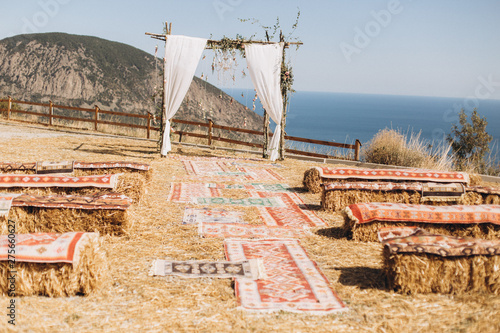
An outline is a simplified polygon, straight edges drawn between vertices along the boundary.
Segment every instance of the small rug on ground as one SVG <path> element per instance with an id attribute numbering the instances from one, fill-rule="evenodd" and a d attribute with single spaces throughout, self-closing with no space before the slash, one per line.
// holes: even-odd
<path id="1" fill-rule="evenodd" d="M 168 200 L 169 201 L 190 203 L 197 197 L 216 197 L 220 196 L 219 190 L 215 188 L 210 188 L 204 183 L 184 183 L 172 182 Z"/>
<path id="2" fill-rule="evenodd" d="M 228 184 L 212 183 L 208 183 L 207 186 L 211 188 L 226 189 L 230 189 L 253 190 L 271 192 L 290 192 L 290 186 L 286 184 L 265 184 L 261 183 L 239 184 Z"/>
<path id="3" fill-rule="evenodd" d="M 238 224 L 233 224 L 208 222 L 203 222 L 199 224 L 199 233 L 202 237 L 225 238 L 299 238 L 311 235 L 311 233 L 308 229 L 304 228 L 274 226 L 260 225 Z"/>
<path id="4" fill-rule="evenodd" d="M 198 224 L 203 222 L 206 223 L 223 223 L 240 224 L 244 223 L 241 218 L 242 212 L 229 211 L 222 209 L 198 208 L 186 207 L 185 210 L 183 219 L 182 224 Z"/>
<path id="5" fill-rule="evenodd" d="M 236 278 L 238 277 L 253 280 L 259 278 L 259 260 L 244 260 L 235 262 L 225 261 L 173 261 L 157 259 L 153 261 L 149 276 L 161 276 L 174 275 L 189 278 L 199 278 L 203 277 L 222 278 Z"/>
<path id="6" fill-rule="evenodd" d="M 229 239 L 225 242 L 225 252 L 228 260 L 240 261 L 252 259 L 261 259 L 265 272 L 265 278 L 256 280 L 241 278 L 236 279 L 235 284 L 236 295 L 240 306 L 245 310 L 265 312 L 280 311 L 287 311 L 291 312 L 323 315 L 347 310 L 346 306 L 331 288 L 327 280 L 315 263 L 308 256 L 297 240 L 261 240 Z"/>
<path id="7" fill-rule="evenodd" d="M 249 207 L 285 207 L 285 203 L 279 198 L 274 197 L 262 198 L 251 198 L 237 199 L 218 197 L 200 197 L 193 199 L 192 203 L 203 205 L 231 205 Z"/>

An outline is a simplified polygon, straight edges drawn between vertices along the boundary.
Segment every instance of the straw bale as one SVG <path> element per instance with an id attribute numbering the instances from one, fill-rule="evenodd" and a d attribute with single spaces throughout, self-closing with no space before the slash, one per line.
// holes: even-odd
<path id="1" fill-rule="evenodd" d="M 9 219 L 16 222 L 16 232 L 21 233 L 52 232 L 61 233 L 74 231 L 89 232 L 96 232 L 103 234 L 119 236 L 127 233 L 130 226 L 128 214 L 127 210 L 109 209 L 91 209 L 57 208 L 33 207 L 11 207 L 9 214 Z M 8 234 L 8 223 L 0 220 L 0 234 Z"/>
<path id="2" fill-rule="evenodd" d="M 500 203 L 500 196 L 495 194 L 489 194 L 491 195 L 487 195 L 484 199 L 485 204 L 492 204 L 499 205 Z"/>
<path id="3" fill-rule="evenodd" d="M 500 255 L 482 255 L 451 257 L 443 257 L 438 255 L 422 253 L 411 253 L 399 254 L 391 253 L 387 246 L 383 250 L 384 261 L 383 268 L 386 275 L 389 288 L 403 294 L 420 294 L 435 293 L 452 294 L 479 293 L 483 292 L 487 293 L 500 294 Z"/>
<path id="4" fill-rule="evenodd" d="M 17 272 L 15 290 L 16 296 L 22 296 L 43 295 L 51 297 L 55 297 L 93 294 L 97 292 L 110 284 L 110 278 L 108 264 L 106 256 L 101 247 L 101 241 L 97 237 L 94 239 L 90 239 L 80 252 L 80 257 L 78 261 L 75 265 L 68 263 L 42 263 L 16 262 L 15 267 Z M 10 270 L 8 261 L 2 261 L 0 264 L 0 294 L 7 295 L 9 290 L 9 282 Z"/>
<path id="5" fill-rule="evenodd" d="M 347 235 L 351 236 L 353 240 L 368 242 L 377 242 L 378 240 L 377 233 L 380 228 L 387 227 L 415 226 L 426 230 L 433 234 L 440 234 L 461 237 L 467 237 L 487 239 L 500 239 L 500 226 L 495 224 L 488 223 L 474 224 L 447 224 L 416 222 L 380 222 L 356 223 L 343 212 L 344 218 L 344 223 L 343 227 Z"/>
<path id="6" fill-rule="evenodd" d="M 306 170 L 304 174 L 303 184 L 307 190 L 313 193 L 319 193 L 321 190 L 321 179 L 319 169 L 318 171 L 315 167 L 310 169 Z"/>

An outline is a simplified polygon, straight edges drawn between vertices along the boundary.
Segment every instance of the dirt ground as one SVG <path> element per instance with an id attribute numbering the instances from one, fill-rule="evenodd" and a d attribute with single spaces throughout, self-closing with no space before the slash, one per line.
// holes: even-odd
<path id="1" fill-rule="evenodd" d="M 349 308 L 347 312 L 319 316 L 281 312 L 262 314 L 251 313 L 238 309 L 233 283 L 230 279 L 186 279 L 178 277 L 149 277 L 148 273 L 153 259 L 194 260 L 206 259 L 224 260 L 223 239 L 199 238 L 197 227 L 181 224 L 185 204 L 167 202 L 170 181 L 181 181 L 186 174 L 179 160 L 159 157 L 155 142 L 150 141 L 42 130 L 13 123 L 0 124 L 0 160 L 20 162 L 72 160 L 91 161 L 128 160 L 149 163 L 153 170 L 152 180 L 147 186 L 143 203 L 133 205 L 130 214 L 133 225 L 124 237 L 102 236 L 112 280 L 108 288 L 92 295 L 62 298 L 26 297 L 18 299 L 15 327 L 8 323 L 7 311 L 8 297 L 0 296 L 0 308 L 4 310 L 0 320 L 0 331 L 41 332 L 266 332 L 500 332 L 500 297 L 486 294 L 470 294 L 462 296 L 432 294 L 426 295 L 402 295 L 386 289 L 382 268 L 382 246 L 378 243 L 362 243 L 347 239 L 338 232 L 342 222 L 338 214 L 321 211 L 319 206 L 320 194 L 303 193 L 299 194 L 330 226 L 300 240 L 312 260 L 316 261 L 332 287 Z M 275 169 L 291 187 L 302 188 L 303 172 L 316 163 L 288 159 L 279 163 L 284 168 Z M 226 151 L 174 146 L 172 154 L 199 156 L 231 156 L 237 158 L 257 158 L 257 156 Z M 251 163 L 270 163 L 264 160 Z"/>

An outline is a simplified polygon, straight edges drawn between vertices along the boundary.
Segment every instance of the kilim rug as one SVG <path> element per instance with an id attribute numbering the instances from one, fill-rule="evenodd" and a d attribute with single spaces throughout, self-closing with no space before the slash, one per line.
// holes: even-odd
<path id="1" fill-rule="evenodd" d="M 261 183 L 239 184 L 230 184 L 212 183 L 208 183 L 207 186 L 211 188 L 226 189 L 235 189 L 250 190 L 254 190 L 272 192 L 290 192 L 290 186 L 286 184 L 265 184 Z"/>
<path id="2" fill-rule="evenodd" d="M 182 163 L 188 175 L 207 176 L 213 175 L 218 172 L 224 173 L 225 172 L 234 172 L 238 171 L 227 162 L 225 161 L 210 160 L 206 161 L 206 160 L 202 161 L 192 160 L 181 160 Z"/>
<path id="3" fill-rule="evenodd" d="M 391 203 L 360 203 L 351 205 L 345 209 L 345 214 L 352 220 L 359 224 L 374 222 L 413 222 L 436 223 L 468 224 L 481 223 L 487 223 L 500 224 L 500 205 L 461 205 L 439 206 L 405 204 Z"/>
<path id="4" fill-rule="evenodd" d="M 286 207 L 258 207 L 259 213 L 266 225 L 273 226 L 285 226 L 301 228 L 304 227 L 320 227 L 329 226 L 326 222 L 316 215 L 313 211 L 309 210 L 303 200 L 295 193 L 275 193 L 265 192 L 249 191 L 250 196 L 254 198 L 279 197 L 284 203 Z"/>
<path id="5" fill-rule="evenodd" d="M 283 168 L 283 166 L 279 164 L 273 163 L 259 164 L 255 163 L 243 162 L 232 162 L 231 164 L 236 166 L 251 167 L 261 167 L 267 168 L 271 167 L 278 168 Z"/>
<path id="6" fill-rule="evenodd" d="M 375 180 L 410 181 L 419 181 L 424 182 L 428 181 L 433 182 L 452 182 L 469 183 L 470 179 L 468 174 L 463 172 L 446 172 L 429 170 L 409 169 L 367 169 L 345 168 L 315 167 L 319 172 L 321 178 L 336 179 L 354 179 Z"/>
<path id="7" fill-rule="evenodd" d="M 430 201 L 456 201 L 460 199 L 465 192 L 465 186 L 460 183 L 449 183 L 445 184 L 441 183 L 422 183 L 422 195 L 421 202 Z"/>
<path id="8" fill-rule="evenodd" d="M 157 259 L 153 261 L 149 276 L 161 276 L 174 275 L 189 278 L 199 278 L 203 277 L 220 278 L 244 278 L 252 280 L 259 278 L 259 260 L 244 260 L 236 262 L 224 261 L 172 261 Z"/>
<path id="9" fill-rule="evenodd" d="M 261 168 L 241 167 L 236 168 L 241 172 L 248 174 L 247 176 L 243 176 L 246 180 L 251 181 L 283 181 L 284 179 L 283 177 L 276 172 L 271 169 L 267 168 Z"/>
<path id="10" fill-rule="evenodd" d="M 98 233 L 71 232 L 61 234 L 49 233 L 16 234 L 15 251 L 15 260 L 19 262 L 59 263 L 75 263 L 78 261 L 80 252 L 87 242 L 98 237 Z M 8 235 L 0 235 L 0 261 L 5 261 L 9 260 L 8 251 L 10 242 Z"/>
<path id="11" fill-rule="evenodd" d="M 21 195 L 19 194 L 5 193 L 0 193 L 0 216 L 8 216 L 8 214 L 12 205 L 13 200 L 17 197 Z"/>
<path id="12" fill-rule="evenodd" d="M 78 161 L 74 162 L 74 169 L 101 169 L 124 168 L 134 170 L 138 170 L 147 171 L 150 169 L 150 165 L 143 163 L 135 162 L 119 161 L 97 162 L 87 162 Z"/>
<path id="13" fill-rule="evenodd" d="M 35 162 L 31 163 L 9 162 L 0 162 L 0 171 L 2 172 L 21 171 L 34 171 L 36 168 L 36 164 Z"/>
<path id="14" fill-rule="evenodd" d="M 261 259 L 266 278 L 255 280 L 240 278 L 236 279 L 235 287 L 238 303 L 244 310 L 267 312 L 284 310 L 292 312 L 312 314 L 328 314 L 348 310 L 345 305 L 331 288 L 327 280 L 318 267 L 308 256 L 297 240 L 263 240 L 229 239 L 224 242 L 226 257 L 232 261 L 242 261 L 252 259 Z"/>
<path id="15" fill-rule="evenodd" d="M 192 202 L 196 204 L 205 205 L 230 205 L 250 207 L 285 207 L 285 205 L 281 199 L 276 197 L 260 198 L 251 198 L 237 199 L 217 197 L 197 197 Z"/>
<path id="16" fill-rule="evenodd" d="M 73 167 L 74 161 L 63 161 L 59 162 L 37 162 L 36 165 L 36 174 L 67 173 L 72 173 L 73 171 L 74 165 Z"/>
<path id="17" fill-rule="evenodd" d="M 242 213 L 233 211 L 227 211 L 223 209 L 196 208 L 186 207 L 185 210 L 183 219 L 182 224 L 189 224 L 210 223 L 223 223 L 240 224 L 244 223 L 241 217 Z"/>
<path id="18" fill-rule="evenodd" d="M 0 176 L 0 188 L 23 187 L 60 187 L 71 188 L 86 187 L 109 188 L 115 188 L 117 183 L 117 179 L 121 174 L 107 175 L 98 175 L 74 177 L 50 174 L 46 175 L 31 175 L 9 174 L 4 174 Z"/>
<path id="19" fill-rule="evenodd" d="M 170 192 L 168 199 L 169 201 L 180 202 L 192 202 L 195 198 L 200 197 L 216 197 L 220 196 L 219 190 L 215 188 L 210 188 L 204 183 L 184 183 L 172 182 Z"/>
<path id="20" fill-rule="evenodd" d="M 436 235 L 419 228 L 415 228 L 406 232 L 399 230 L 394 233 L 402 233 L 402 237 L 384 238 L 384 234 L 389 231 L 383 230 L 379 237 L 391 254 L 400 253 L 425 253 L 437 255 L 444 257 L 455 256 L 488 255 L 500 255 L 500 240 L 489 240 L 469 238 L 456 237 L 444 235 Z"/>
<path id="21" fill-rule="evenodd" d="M 203 222 L 199 224 L 199 233 L 201 237 L 224 238 L 297 238 L 309 236 L 311 233 L 308 229 L 302 228 L 290 227 L 243 224 L 233 224 L 208 222 Z"/>
<path id="22" fill-rule="evenodd" d="M 54 208 L 88 209 L 91 210 L 103 209 L 118 210 L 125 210 L 129 208 L 132 203 L 132 199 L 120 193 L 110 192 L 112 193 L 98 193 L 92 196 L 57 195 L 49 195 L 45 196 L 24 194 L 20 195 L 13 200 L 12 206 L 17 207 L 31 207 Z"/>

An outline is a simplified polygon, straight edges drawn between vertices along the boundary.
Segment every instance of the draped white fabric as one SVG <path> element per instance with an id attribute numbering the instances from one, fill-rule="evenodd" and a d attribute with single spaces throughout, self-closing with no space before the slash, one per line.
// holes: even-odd
<path id="1" fill-rule="evenodd" d="M 170 120 L 178 110 L 188 90 L 191 83 L 202 53 L 206 44 L 206 39 L 182 36 L 180 35 L 170 35 L 166 37 L 165 50 L 164 96 L 165 110 L 163 118 L 166 121 L 165 130 L 163 134 L 163 142 L 161 151 L 161 155 L 165 156 L 171 149 L 170 134 Z"/>
<path id="2" fill-rule="evenodd" d="M 281 131 L 281 120 L 283 109 L 283 103 L 280 86 L 281 72 L 281 66 L 283 50 L 283 43 L 262 45 L 256 44 L 245 44 L 245 51 L 249 73 L 258 95 L 264 108 L 269 113 L 270 117 L 277 125 L 269 146 L 270 154 L 270 160 L 275 161 L 279 155 L 278 151 Z"/>

